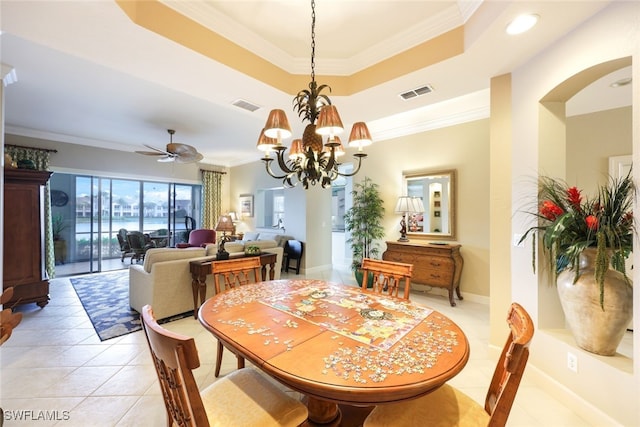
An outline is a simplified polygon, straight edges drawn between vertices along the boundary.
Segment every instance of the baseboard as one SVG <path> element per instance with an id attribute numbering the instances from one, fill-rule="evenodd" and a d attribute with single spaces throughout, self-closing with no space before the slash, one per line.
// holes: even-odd
<path id="1" fill-rule="evenodd" d="M 411 287 L 412 291 L 418 292 L 422 292 L 426 294 L 441 296 L 448 298 L 448 290 L 444 288 L 433 287 L 428 285 L 424 285 L 413 283 L 411 283 Z M 462 295 L 465 301 L 477 303 L 485 305 L 489 305 L 490 301 L 490 297 L 486 296 L 463 292 Z M 454 300 L 458 300 L 454 293 Z"/>

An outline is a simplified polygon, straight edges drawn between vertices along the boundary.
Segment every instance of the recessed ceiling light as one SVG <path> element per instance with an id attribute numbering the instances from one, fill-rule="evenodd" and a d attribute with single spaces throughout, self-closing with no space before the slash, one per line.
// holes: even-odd
<path id="1" fill-rule="evenodd" d="M 535 26 L 539 19 L 539 15 L 533 14 L 524 14 L 517 17 L 507 26 L 506 30 L 507 34 L 514 35 L 523 33 L 529 30 L 534 26 Z"/>
<path id="2" fill-rule="evenodd" d="M 624 78 L 616 81 L 610 84 L 610 87 L 615 88 L 624 86 L 628 85 L 632 82 L 632 78 L 628 77 L 630 78 Z"/>

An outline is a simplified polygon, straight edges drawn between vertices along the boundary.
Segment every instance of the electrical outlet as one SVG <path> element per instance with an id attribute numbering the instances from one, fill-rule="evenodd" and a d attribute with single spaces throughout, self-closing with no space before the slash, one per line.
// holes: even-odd
<path id="1" fill-rule="evenodd" d="M 577 373 L 578 371 L 578 360 L 576 355 L 568 351 L 567 356 L 567 368 L 572 371 Z"/>

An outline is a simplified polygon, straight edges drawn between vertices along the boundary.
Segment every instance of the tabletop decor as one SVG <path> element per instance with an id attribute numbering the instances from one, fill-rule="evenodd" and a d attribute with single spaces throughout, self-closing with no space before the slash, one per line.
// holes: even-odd
<path id="1" fill-rule="evenodd" d="M 631 319 L 633 294 L 630 278 L 626 275 L 625 261 L 633 249 L 633 239 L 636 233 L 632 209 L 636 191 L 630 171 L 625 177 L 618 179 L 610 177 L 607 185 L 600 185 L 596 197 L 584 197 L 581 190 L 560 180 L 544 176 L 539 179 L 538 210 L 533 214 L 540 223 L 528 229 L 520 241 L 521 243 L 531 233 L 533 244 L 533 264 L 535 270 L 536 236 L 537 232 L 551 274 L 556 284 L 568 325 L 579 347 L 599 355 L 613 355 Z"/>

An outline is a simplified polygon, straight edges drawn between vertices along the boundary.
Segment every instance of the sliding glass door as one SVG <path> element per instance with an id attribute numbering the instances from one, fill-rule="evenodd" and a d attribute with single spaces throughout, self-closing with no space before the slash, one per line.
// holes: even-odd
<path id="1" fill-rule="evenodd" d="M 63 236 L 66 240 L 66 254 L 56 266 L 56 276 L 64 275 L 112 270 L 126 268 L 130 261 L 121 261 L 121 249 L 117 238 L 118 230 L 141 231 L 149 235 L 158 246 L 170 246 L 181 240 L 186 240 L 185 232 L 185 217 L 190 217 L 197 221 L 200 217 L 201 185 L 180 184 L 55 173 L 52 178 L 52 191 L 65 194 L 67 203 L 52 206 L 54 216 L 62 219 L 68 230 Z"/>

